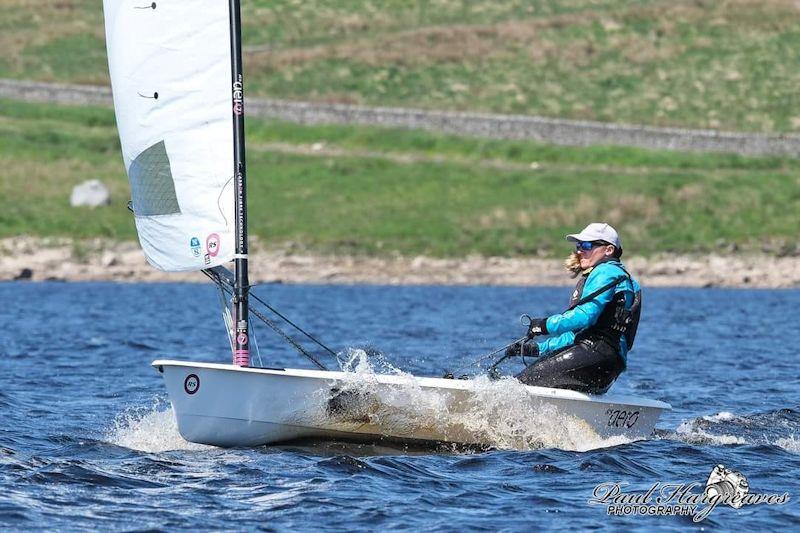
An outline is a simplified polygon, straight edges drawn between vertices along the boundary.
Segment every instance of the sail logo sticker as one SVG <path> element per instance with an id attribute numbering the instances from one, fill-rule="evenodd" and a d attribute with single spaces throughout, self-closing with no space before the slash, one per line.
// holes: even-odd
<path id="1" fill-rule="evenodd" d="M 192 253 L 194 257 L 199 257 L 201 252 L 201 247 L 199 239 L 196 237 L 192 237 L 190 241 L 190 246 Z"/>
<path id="2" fill-rule="evenodd" d="M 243 82 L 241 74 L 240 74 L 237 81 L 233 83 L 232 89 L 233 109 L 233 113 L 236 115 L 243 115 L 244 110 L 243 93 Z"/>
<path id="3" fill-rule="evenodd" d="M 219 251 L 220 243 L 220 238 L 217 233 L 213 233 L 208 235 L 206 239 L 206 244 L 207 254 L 211 257 L 216 257 Z"/>
<path id="4" fill-rule="evenodd" d="M 184 381 L 184 389 L 187 394 L 192 395 L 196 393 L 199 389 L 200 383 L 199 377 L 195 374 L 189 374 Z"/>
<path id="5" fill-rule="evenodd" d="M 237 341 L 238 345 L 245 346 L 248 342 L 248 338 L 247 334 L 243 333 L 239 333 L 237 337 Z"/>

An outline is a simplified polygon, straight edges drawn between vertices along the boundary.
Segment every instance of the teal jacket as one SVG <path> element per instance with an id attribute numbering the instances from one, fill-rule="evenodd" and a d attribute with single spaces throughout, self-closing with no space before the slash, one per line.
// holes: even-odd
<path id="1" fill-rule="evenodd" d="M 547 332 L 552 337 L 537 343 L 540 354 L 545 355 L 552 353 L 574 344 L 576 334 L 593 326 L 597 321 L 606 305 L 613 300 L 614 295 L 621 292 L 625 293 L 626 308 L 630 309 L 633 303 L 634 295 L 640 288 L 638 283 L 624 271 L 621 263 L 617 258 L 599 264 L 591 269 L 585 282 L 580 298 L 588 296 L 617 279 L 623 278 L 614 287 L 602 292 L 590 300 L 560 314 L 556 314 L 547 318 L 546 323 Z M 622 336 L 620 342 L 620 354 L 626 361 L 628 349 L 626 338 Z"/>

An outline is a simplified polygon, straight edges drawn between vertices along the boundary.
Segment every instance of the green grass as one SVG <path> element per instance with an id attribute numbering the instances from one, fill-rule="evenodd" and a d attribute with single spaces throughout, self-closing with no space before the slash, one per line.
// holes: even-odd
<path id="1" fill-rule="evenodd" d="M 619 227 L 629 253 L 646 255 L 661 251 L 698 252 L 716 249 L 721 238 L 746 250 L 758 250 L 765 242 L 776 248 L 797 244 L 796 222 L 800 217 L 800 161 L 795 159 L 753 158 L 715 154 L 690 154 L 614 148 L 569 148 L 545 146 L 530 142 L 483 140 L 411 131 L 350 126 L 302 126 L 271 121 L 248 120 L 249 231 L 269 247 L 292 241 L 313 252 L 430 254 L 435 256 L 494 255 L 563 255 L 567 248 L 562 236 L 594 220 L 606 220 Z M 134 220 L 125 206 L 130 196 L 111 109 L 24 104 L 0 100 L 0 234 L 135 239 Z M 71 187 L 88 179 L 102 179 L 112 190 L 112 205 L 92 210 L 68 206 Z"/>
<path id="2" fill-rule="evenodd" d="M 243 0 L 245 64 L 249 95 L 293 99 L 443 109 L 501 112 L 656 125 L 767 132 L 800 132 L 800 12 L 794 0 L 386 0 L 378 3 L 349 0 Z M 98 0 L 33 1 L 9 0 L 0 7 L 0 76 L 83 83 L 107 83 L 102 14 Z"/>

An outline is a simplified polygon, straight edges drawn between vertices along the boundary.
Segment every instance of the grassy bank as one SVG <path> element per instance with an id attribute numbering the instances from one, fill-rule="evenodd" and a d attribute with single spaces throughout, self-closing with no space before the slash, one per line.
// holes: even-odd
<path id="1" fill-rule="evenodd" d="M 243 0 L 245 59 L 249 94 L 282 98 L 440 109 L 497 111 L 590 120 L 767 132 L 800 131 L 800 98 L 798 94 L 800 50 L 800 9 L 793 0 L 570 0 L 548 1 L 504 0 L 414 0 L 371 2 L 304 0 Z M 7 0 L 0 8 L 0 77 L 107 84 L 102 13 L 98 0 L 27 1 Z"/>
<path id="2" fill-rule="evenodd" d="M 482 140 L 410 131 L 348 126 L 307 127 L 270 121 L 248 121 L 250 231 L 268 245 L 283 245 L 290 241 L 312 251 L 381 254 L 391 253 L 459 256 L 474 253 L 486 255 L 561 255 L 567 250 L 562 236 L 592 220 L 607 220 L 619 226 L 629 250 L 643 255 L 664 250 L 687 252 L 717 249 L 721 241 L 757 251 L 767 242 L 775 252 L 797 243 L 797 221 L 800 217 L 800 160 L 773 158 L 746 158 L 731 155 L 689 154 L 600 147 L 582 149 L 544 146 L 528 142 Z M 64 107 L 0 101 L 0 237 L 24 234 L 47 236 L 135 238 L 133 221 L 125 206 L 130 197 L 111 109 Z M 103 180 L 112 190 L 113 205 L 93 210 L 70 208 L 69 195 L 73 185 L 94 178 Z"/>

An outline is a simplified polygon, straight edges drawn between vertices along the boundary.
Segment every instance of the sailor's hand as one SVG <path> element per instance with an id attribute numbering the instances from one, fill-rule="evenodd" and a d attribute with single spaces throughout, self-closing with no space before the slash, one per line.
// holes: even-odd
<path id="1" fill-rule="evenodd" d="M 531 339 L 537 336 L 544 335 L 548 334 L 546 324 L 547 318 L 531 318 L 528 326 L 528 330 L 526 335 L 527 339 Z"/>
<path id="2" fill-rule="evenodd" d="M 505 352 L 505 356 L 519 356 L 521 353 L 523 343 L 521 342 L 516 342 L 508 346 Z"/>
<path id="3" fill-rule="evenodd" d="M 522 345 L 522 351 L 521 355 L 525 357 L 537 357 L 539 354 L 539 350 L 537 342 L 528 342 Z"/>
<path id="4" fill-rule="evenodd" d="M 538 343 L 533 342 L 529 342 L 525 343 L 521 342 L 518 342 L 513 344 L 506 349 L 505 356 L 530 356 L 535 357 L 539 355 Z"/>

